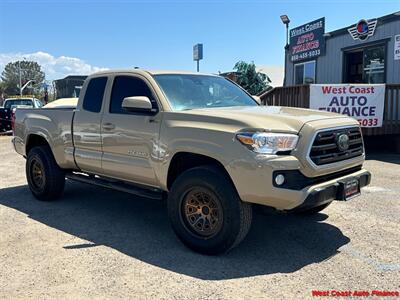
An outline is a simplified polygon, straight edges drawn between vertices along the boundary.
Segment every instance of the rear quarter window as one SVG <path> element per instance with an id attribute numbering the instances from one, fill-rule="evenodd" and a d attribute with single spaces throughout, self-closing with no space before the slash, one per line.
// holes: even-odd
<path id="1" fill-rule="evenodd" d="M 83 108 L 84 110 L 97 113 L 101 111 L 102 104 L 103 100 L 103 97 L 107 81 L 107 77 L 98 77 L 91 79 L 86 90 L 85 95 L 83 101 Z"/>

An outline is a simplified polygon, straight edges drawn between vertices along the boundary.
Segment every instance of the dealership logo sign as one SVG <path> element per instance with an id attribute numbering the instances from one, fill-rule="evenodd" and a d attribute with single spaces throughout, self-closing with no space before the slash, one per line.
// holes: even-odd
<path id="1" fill-rule="evenodd" d="M 363 41 L 374 35 L 375 30 L 377 23 L 377 19 L 369 21 L 363 19 L 359 21 L 356 25 L 356 26 L 349 28 L 348 31 L 354 40 L 359 40 Z"/>

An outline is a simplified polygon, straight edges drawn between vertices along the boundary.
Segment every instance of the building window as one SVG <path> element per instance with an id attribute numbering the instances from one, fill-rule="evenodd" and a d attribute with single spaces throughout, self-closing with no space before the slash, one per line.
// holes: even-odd
<path id="1" fill-rule="evenodd" d="M 374 46 L 358 49 L 352 50 L 345 52 L 345 70 L 344 83 L 385 83 L 385 60 L 386 52 L 385 54 L 386 45 L 374 45 Z"/>
<path id="2" fill-rule="evenodd" d="M 310 61 L 308 62 L 300 63 L 294 65 L 294 82 L 296 85 L 305 84 L 311 84 L 315 83 L 315 70 L 316 62 L 314 61 Z"/>

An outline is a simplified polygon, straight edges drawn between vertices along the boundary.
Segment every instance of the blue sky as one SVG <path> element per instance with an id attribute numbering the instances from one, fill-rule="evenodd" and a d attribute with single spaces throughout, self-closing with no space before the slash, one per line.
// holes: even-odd
<path id="1" fill-rule="evenodd" d="M 259 65 L 283 65 L 283 48 L 285 41 L 285 29 L 279 18 L 280 14 L 287 14 L 291 20 L 291 28 L 323 16 L 326 16 L 326 31 L 334 30 L 354 23 L 360 19 L 378 17 L 400 10 L 400 0 L 392 1 L 346 1 L 342 0 L 332 1 L 217 1 L 186 1 L 82 0 L 60 1 L 38 0 L 0 0 L 0 54 L 2 58 L 0 64 L 19 55 L 30 54 L 39 52 L 48 55 L 56 60 L 62 57 L 76 59 L 75 63 L 70 63 L 64 72 L 91 71 L 93 67 L 124 68 L 136 66 L 153 69 L 172 69 L 195 70 L 195 64 L 192 60 L 192 45 L 198 42 L 204 43 L 204 59 L 201 63 L 201 71 L 214 72 L 231 70 L 238 60 L 253 61 Z M 89 69 L 79 69 L 80 64 L 85 64 Z M 59 76 L 62 72 L 51 76 Z"/>

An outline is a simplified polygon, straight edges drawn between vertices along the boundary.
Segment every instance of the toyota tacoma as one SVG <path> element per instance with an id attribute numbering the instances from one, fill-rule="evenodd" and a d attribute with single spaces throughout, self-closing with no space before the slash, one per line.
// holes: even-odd
<path id="1" fill-rule="evenodd" d="M 211 255 L 224 253 L 240 243 L 249 231 L 252 219 L 252 208 L 254 204 L 271 207 L 279 211 L 310 214 L 319 212 L 335 200 L 346 201 L 360 194 L 360 189 L 369 184 L 371 175 L 363 166 L 365 155 L 361 130 L 356 120 L 344 115 L 306 109 L 260 105 L 250 94 L 228 79 L 214 75 L 166 71 L 133 70 L 100 72 L 87 77 L 76 105 L 37 109 L 24 108 L 16 110 L 13 144 L 17 152 L 26 158 L 26 174 L 29 187 L 35 197 L 46 201 L 55 199 L 62 194 L 66 179 L 102 186 L 134 194 L 141 198 L 166 199 L 169 217 L 174 231 L 185 245 L 198 252 Z"/>

